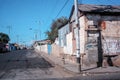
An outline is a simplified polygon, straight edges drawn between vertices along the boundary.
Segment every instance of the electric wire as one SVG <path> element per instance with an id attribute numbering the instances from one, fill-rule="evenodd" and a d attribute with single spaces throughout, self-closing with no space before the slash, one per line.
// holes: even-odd
<path id="1" fill-rule="evenodd" d="M 65 7 L 67 4 L 69 0 L 66 0 L 65 4 L 63 6 L 58 13 L 55 18 L 56 19 Z"/>

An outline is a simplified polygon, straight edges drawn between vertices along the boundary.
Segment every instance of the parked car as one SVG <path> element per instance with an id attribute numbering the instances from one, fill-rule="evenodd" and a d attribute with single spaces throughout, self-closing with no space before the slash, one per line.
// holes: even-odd
<path id="1" fill-rule="evenodd" d="M 0 53 L 7 52 L 8 51 L 6 47 L 6 44 L 4 43 L 0 43 Z"/>

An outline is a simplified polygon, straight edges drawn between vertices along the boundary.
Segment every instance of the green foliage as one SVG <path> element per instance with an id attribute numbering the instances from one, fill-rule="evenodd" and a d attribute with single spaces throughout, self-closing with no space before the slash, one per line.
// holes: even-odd
<path id="1" fill-rule="evenodd" d="M 47 40 L 48 38 L 51 42 L 52 44 L 58 36 L 58 28 L 68 23 L 68 19 L 66 17 L 62 17 L 60 18 L 56 19 L 58 20 L 53 20 L 52 24 L 51 25 L 50 30 L 45 32 L 46 36 L 47 34 Z"/>
<path id="2" fill-rule="evenodd" d="M 3 43 L 7 43 L 11 40 L 10 39 L 8 35 L 4 33 L 0 33 L 0 42 Z"/>

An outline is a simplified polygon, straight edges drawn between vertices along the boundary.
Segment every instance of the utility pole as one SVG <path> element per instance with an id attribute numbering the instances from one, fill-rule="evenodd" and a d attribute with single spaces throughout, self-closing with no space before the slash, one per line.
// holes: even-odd
<path id="1" fill-rule="evenodd" d="M 39 32 L 40 36 L 40 41 L 41 39 L 41 27 L 39 27 L 40 34 Z M 39 25 L 41 25 L 41 22 L 39 20 Z"/>
<path id="2" fill-rule="evenodd" d="M 37 40 L 37 36 L 38 32 L 39 31 L 35 30 L 35 40 Z"/>
<path id="3" fill-rule="evenodd" d="M 8 34 L 10 35 L 11 30 L 12 26 L 7 26 L 8 30 Z"/>
<path id="4" fill-rule="evenodd" d="M 11 37 L 11 32 L 12 26 L 7 26 L 8 30 L 9 37 Z"/>
<path id="5" fill-rule="evenodd" d="M 40 33 L 40 41 L 41 39 L 41 28 L 40 26 L 38 30 L 40 31 L 39 35 Z M 41 25 L 41 22 L 39 20 L 39 25 Z M 41 50 L 41 43 L 40 45 L 40 52 Z"/>
<path id="6" fill-rule="evenodd" d="M 38 34 L 39 38 L 38 36 L 39 40 L 41 40 L 41 26 L 40 28 L 41 24 L 41 21 L 37 21 L 35 22 L 39 25 L 38 30 L 38 32 L 39 36 Z"/>
<path id="7" fill-rule="evenodd" d="M 19 35 L 16 35 L 17 39 L 17 43 L 19 44 Z"/>
<path id="8" fill-rule="evenodd" d="M 81 63 L 80 50 L 80 37 L 79 32 L 80 28 L 79 25 L 78 12 L 78 0 L 74 0 L 75 12 L 75 26 L 76 24 L 75 29 L 75 31 L 76 35 L 75 33 L 76 39 L 76 54 L 78 65 L 78 69 L 81 73 Z"/>
<path id="9" fill-rule="evenodd" d="M 33 42 L 35 35 L 35 33 L 32 28 L 29 28 L 30 32 L 31 30 L 33 34 L 31 38 Z"/>

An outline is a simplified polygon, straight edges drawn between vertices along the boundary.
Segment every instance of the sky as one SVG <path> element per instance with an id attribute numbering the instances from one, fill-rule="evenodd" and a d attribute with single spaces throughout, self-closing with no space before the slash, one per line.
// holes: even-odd
<path id="1" fill-rule="evenodd" d="M 55 20 L 63 16 L 69 18 L 69 17 L 71 10 L 72 7 L 74 3 L 74 0 L 0 0 L 0 32 L 1 32 L 5 33 L 9 35 L 11 40 L 10 42 L 12 43 L 17 42 L 21 44 L 29 44 L 33 42 L 35 40 L 42 40 L 47 38 L 46 34 L 44 33 L 48 30 L 50 30 L 50 26 L 53 20 Z M 120 0 L 78 0 L 79 3 L 86 4 L 106 5 L 120 5 Z M 65 6 L 63 5 L 68 1 L 66 5 Z M 60 12 L 61 8 L 63 10 Z M 37 37 L 34 36 L 37 35 Z"/>

